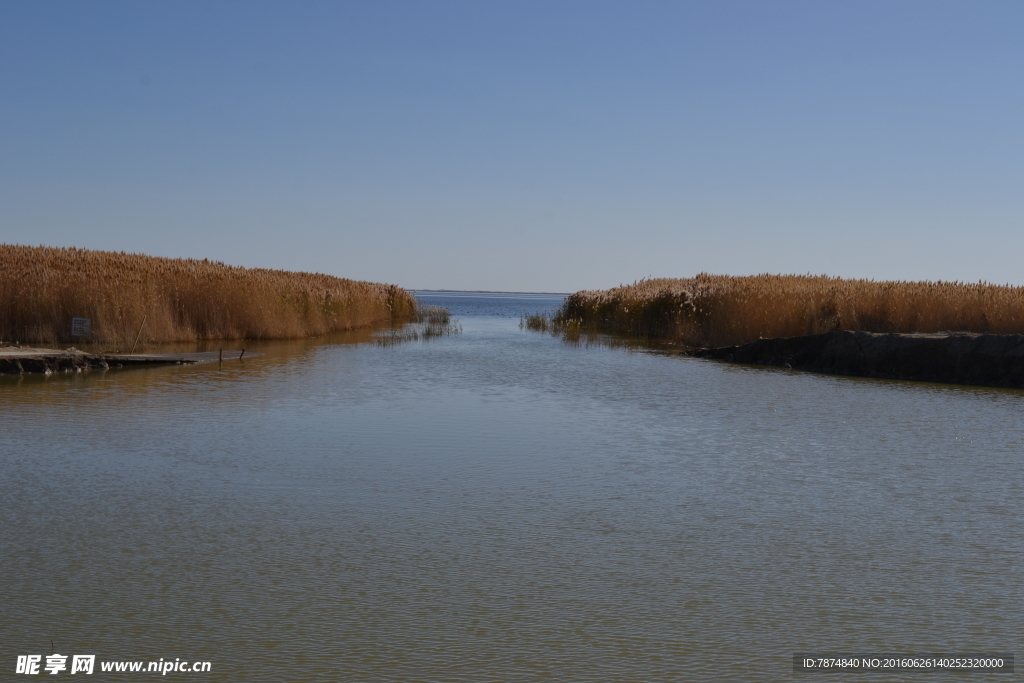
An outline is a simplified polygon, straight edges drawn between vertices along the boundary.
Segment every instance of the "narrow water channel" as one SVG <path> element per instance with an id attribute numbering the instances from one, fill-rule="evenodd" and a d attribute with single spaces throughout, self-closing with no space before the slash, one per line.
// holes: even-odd
<path id="1" fill-rule="evenodd" d="M 802 681 L 792 670 L 793 652 L 1014 652 L 1020 648 L 1024 587 L 1024 392 L 829 377 L 777 369 L 749 368 L 601 344 L 571 344 L 550 335 L 519 330 L 519 315 L 558 306 L 560 296 L 420 293 L 423 302 L 447 306 L 463 327 L 462 335 L 393 345 L 375 344 L 368 336 L 248 345 L 262 355 L 234 362 L 0 380 L 0 643 L 5 671 L 24 653 L 89 653 L 101 660 L 206 659 L 213 669 L 188 679 L 247 681 Z M 96 671 L 95 680 L 132 678 Z M 924 681 L 911 673 L 883 679 Z"/>

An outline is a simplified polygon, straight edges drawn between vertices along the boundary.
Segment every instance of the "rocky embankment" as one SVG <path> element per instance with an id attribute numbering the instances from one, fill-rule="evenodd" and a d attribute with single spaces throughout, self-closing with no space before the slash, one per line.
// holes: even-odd
<path id="1" fill-rule="evenodd" d="M 958 333 L 918 334 L 888 334 L 846 331 L 833 332 L 798 337 L 761 339 L 744 345 L 692 351 L 689 355 L 740 363 L 784 367 L 833 374 L 867 377 L 1012 388 L 1024 388 L 1024 335 L 1005 335 Z"/>
<path id="2" fill-rule="evenodd" d="M 184 363 L 192 363 L 196 360 L 170 356 L 91 354 L 74 349 L 61 350 L 55 349 L 39 349 L 23 347 L 2 347 L 0 351 L 0 375 L 7 374 L 77 372 L 96 369 L 103 370 L 115 367 Z"/>

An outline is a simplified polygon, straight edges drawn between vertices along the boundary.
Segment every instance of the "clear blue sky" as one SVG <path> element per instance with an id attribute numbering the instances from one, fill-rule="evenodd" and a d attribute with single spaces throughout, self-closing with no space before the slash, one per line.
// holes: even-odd
<path id="1" fill-rule="evenodd" d="M 207 257 L 235 264 L 316 271 L 413 287 L 550 291 L 612 286 L 647 276 L 789 272 L 878 278 L 986 280 L 1024 284 L 1024 15 L 1023 2 L 478 2 L 0 2 L 0 241 L 134 251 L 166 256 Z"/>

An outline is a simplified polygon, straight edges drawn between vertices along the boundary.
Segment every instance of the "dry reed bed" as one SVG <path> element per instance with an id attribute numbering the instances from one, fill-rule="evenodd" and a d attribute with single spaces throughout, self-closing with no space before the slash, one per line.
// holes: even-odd
<path id="1" fill-rule="evenodd" d="M 142 255 L 66 248 L 34 247 L 0 244 L 0 339 L 37 343 L 69 340 L 71 316 L 92 318 L 93 342 L 110 345 L 131 345 L 145 317 L 142 341 L 165 342 L 253 338 L 298 338 L 411 319 L 416 313 L 415 298 L 398 286 L 343 279 L 326 275 L 263 269 L 248 269 L 205 260 L 160 258 Z"/>
<path id="2" fill-rule="evenodd" d="M 954 331 L 1024 334 L 1024 287 L 1003 286 L 981 283 L 848 280 L 823 276 L 766 275 L 739 277 L 702 274 L 690 279 L 650 279 L 604 291 L 581 291 L 569 296 L 555 320 L 562 328 L 590 330 L 668 341 L 696 347 L 716 347 L 742 344 L 764 337 L 791 337 L 840 329 L 899 333 Z"/>

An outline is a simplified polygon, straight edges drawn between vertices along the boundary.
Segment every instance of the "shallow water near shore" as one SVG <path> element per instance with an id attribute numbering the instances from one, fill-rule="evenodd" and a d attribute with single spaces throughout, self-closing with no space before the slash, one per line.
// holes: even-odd
<path id="1" fill-rule="evenodd" d="M 97 660 L 207 660 L 213 672 L 189 678 L 256 681 L 630 681 L 793 680 L 793 652 L 1020 652 L 1024 586 L 1024 392 L 856 379 L 732 365 L 604 344 L 568 344 L 554 336 L 519 330 L 519 315 L 557 307 L 559 296 L 427 292 L 422 302 L 449 307 L 463 334 L 384 347 L 365 332 L 318 340 L 246 344 L 263 355 L 239 361 L 42 377 L 0 378 L 0 666 L 13 673 L 17 654 L 62 654 L 97 654 Z M 877 679 L 924 681 L 928 674 L 904 674 Z M 96 672 L 97 680 L 132 677 Z"/>

